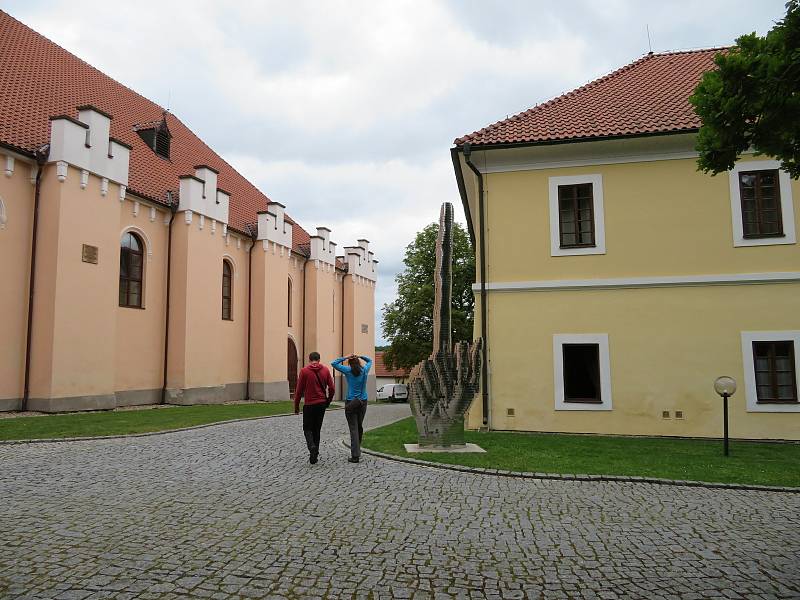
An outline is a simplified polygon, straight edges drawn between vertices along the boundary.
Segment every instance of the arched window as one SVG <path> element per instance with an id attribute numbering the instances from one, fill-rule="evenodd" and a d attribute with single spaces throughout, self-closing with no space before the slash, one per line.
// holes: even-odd
<path id="1" fill-rule="evenodd" d="M 143 244 L 139 236 L 131 232 L 126 232 L 123 236 L 121 242 L 119 292 L 119 306 L 126 307 L 142 308 L 143 257 Z"/>
<path id="2" fill-rule="evenodd" d="M 291 278 L 288 278 L 288 299 L 287 318 L 287 322 L 288 326 L 292 327 L 292 282 Z"/>
<path id="3" fill-rule="evenodd" d="M 232 320 L 232 270 L 230 262 L 226 260 L 223 260 L 222 287 L 222 320 Z"/>

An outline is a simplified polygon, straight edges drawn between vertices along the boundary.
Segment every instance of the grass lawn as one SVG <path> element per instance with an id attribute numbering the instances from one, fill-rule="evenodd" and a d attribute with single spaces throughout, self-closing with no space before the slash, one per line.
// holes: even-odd
<path id="1" fill-rule="evenodd" d="M 365 433 L 364 447 L 386 453 L 436 462 L 517 471 L 570 474 L 623 475 L 714 482 L 800 487 L 800 444 L 783 444 L 730 441 L 730 456 L 725 458 L 721 441 L 687 440 L 660 438 L 627 438 L 580 435 L 534 434 L 494 432 L 466 432 L 466 441 L 476 443 L 486 450 L 487 454 L 447 454 L 439 453 L 407 454 L 402 444 L 417 442 L 417 433 L 413 418 L 409 418 Z"/>
<path id="2" fill-rule="evenodd" d="M 8 440 L 117 435 L 150 432 L 181 428 L 229 420 L 292 413 L 294 405 L 289 401 L 278 402 L 193 406 L 173 406 L 156 409 L 129 410 L 7 418 L 0 419 L 0 440 Z"/>

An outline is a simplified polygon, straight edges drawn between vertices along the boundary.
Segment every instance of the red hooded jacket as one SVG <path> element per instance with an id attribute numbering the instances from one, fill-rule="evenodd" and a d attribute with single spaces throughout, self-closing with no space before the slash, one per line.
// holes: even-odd
<path id="1" fill-rule="evenodd" d="M 333 379 L 330 372 L 327 367 L 318 362 L 309 364 L 302 369 L 299 375 L 294 396 L 294 408 L 295 412 L 299 411 L 300 398 L 304 397 L 305 401 L 305 405 L 312 405 L 325 403 L 333 399 L 335 391 Z M 327 393 L 323 388 L 327 386 Z"/>

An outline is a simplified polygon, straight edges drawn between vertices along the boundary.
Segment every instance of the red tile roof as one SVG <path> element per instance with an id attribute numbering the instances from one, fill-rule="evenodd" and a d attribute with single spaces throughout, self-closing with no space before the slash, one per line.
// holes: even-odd
<path id="1" fill-rule="evenodd" d="M 698 129 L 701 123 L 688 100 L 704 72 L 713 69 L 713 56 L 725 48 L 709 49 L 648 55 L 599 79 L 535 107 L 455 140 L 456 145 L 468 143 L 475 145 L 518 144 L 690 131 Z"/>
<path id="2" fill-rule="evenodd" d="M 128 190 L 138 195 L 165 204 L 168 190 L 177 198 L 180 175 L 194 174 L 194 165 L 205 164 L 219 171 L 218 186 L 231 194 L 229 225 L 240 231 L 246 231 L 246 226 L 257 221 L 256 213 L 266 209 L 270 199 L 218 155 L 173 114 L 166 113 L 167 124 L 172 137 L 169 160 L 161 158 L 150 149 L 135 131 L 134 127 L 161 121 L 166 110 L 116 81 L 0 10 L 0 144 L 25 152 L 32 152 L 49 142 L 49 117 L 59 115 L 77 116 L 77 106 L 92 105 L 112 116 L 111 135 L 132 147 Z M 308 232 L 295 225 L 293 243 L 297 251 L 299 244 L 308 243 Z"/>
<path id="3" fill-rule="evenodd" d="M 375 351 L 375 373 L 376 377 L 396 377 L 400 378 L 407 377 L 409 373 L 403 369 L 396 369 L 392 370 L 388 369 L 384 362 L 384 351 Z"/>

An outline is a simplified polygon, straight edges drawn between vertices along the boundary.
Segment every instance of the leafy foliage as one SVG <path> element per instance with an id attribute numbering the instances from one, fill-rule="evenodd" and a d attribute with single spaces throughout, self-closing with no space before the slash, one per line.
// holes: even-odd
<path id="1" fill-rule="evenodd" d="M 736 46 L 715 56 L 717 70 L 706 72 L 690 100 L 702 121 L 697 144 L 700 155 L 698 162 L 700 170 L 716 174 L 731 169 L 740 154 L 752 147 L 757 153 L 776 157 L 782 161 L 782 167 L 794 178 L 800 177 L 800 0 L 790 0 L 786 5 L 787 13 L 764 38 L 752 33 L 738 37 Z"/>
<path id="2" fill-rule="evenodd" d="M 433 324 L 435 249 L 439 223 L 432 223 L 416 234 L 414 241 L 407 246 L 404 259 L 405 269 L 397 275 L 398 297 L 392 302 L 384 305 L 382 319 L 384 334 L 391 342 L 384 355 L 384 362 L 391 368 L 410 368 L 429 356 L 432 350 L 433 338 Z M 471 341 L 473 337 L 473 321 L 474 299 L 471 287 L 475 280 L 475 260 L 468 236 L 463 227 L 455 222 L 453 230 L 452 338 L 454 344 L 459 341 Z"/>

